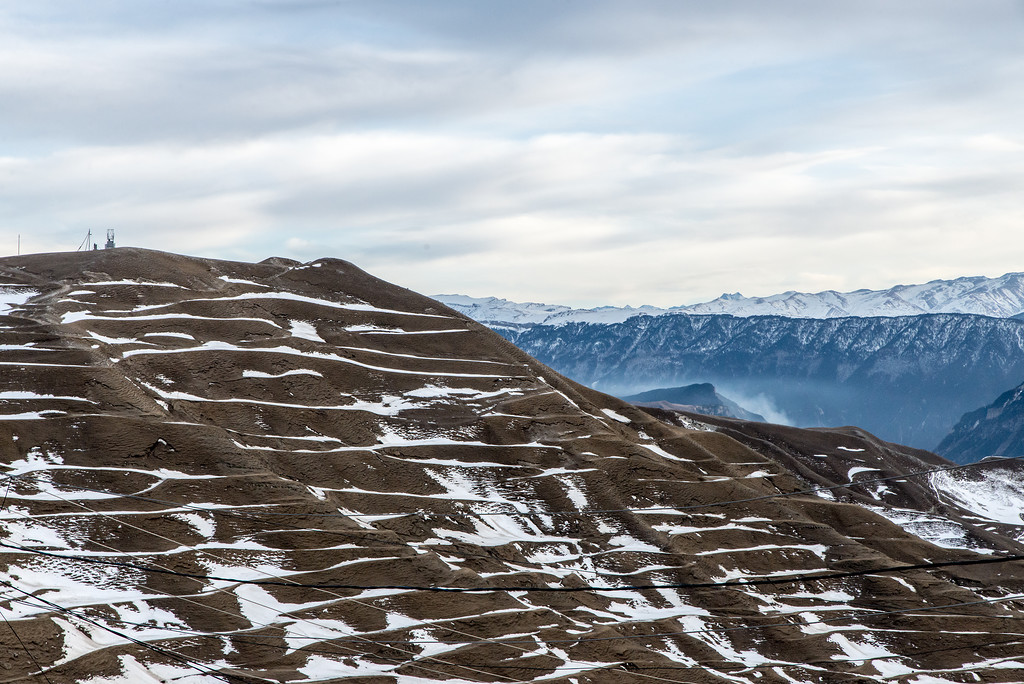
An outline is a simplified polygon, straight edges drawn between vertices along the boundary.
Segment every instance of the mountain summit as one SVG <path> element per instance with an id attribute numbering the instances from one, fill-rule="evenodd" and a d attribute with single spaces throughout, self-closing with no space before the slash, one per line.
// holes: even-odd
<path id="1" fill-rule="evenodd" d="M 436 302 L 375 278 L 344 261 L 234 263 L 132 249 L 0 258 L 0 483 L 5 488 L 0 513 L 0 670 L 3 681 L 105 684 L 145 682 L 559 682 L 665 682 L 717 683 L 1022 681 L 1021 639 L 1012 627 L 1024 614 L 1019 474 L 1009 462 L 958 470 L 934 455 L 882 442 L 855 428 L 813 431 L 640 409 L 564 379 L 484 327 Z M 984 507 L 984 494 L 997 490 L 1008 497 L 997 510 Z"/>

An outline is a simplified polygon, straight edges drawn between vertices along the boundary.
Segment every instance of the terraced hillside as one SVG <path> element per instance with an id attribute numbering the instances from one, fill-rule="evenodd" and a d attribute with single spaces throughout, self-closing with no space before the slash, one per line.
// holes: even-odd
<path id="1" fill-rule="evenodd" d="M 1024 678 L 1024 568 L 1021 564 L 1019 475 L 1010 463 L 954 470 L 939 457 L 883 443 L 857 430 L 802 431 L 639 409 L 565 380 L 480 325 L 426 298 L 377 280 L 344 261 L 229 263 L 130 249 L 0 259 L 0 485 L 4 486 L 0 529 L 0 682 L 505 682 L 1017 682 Z"/>

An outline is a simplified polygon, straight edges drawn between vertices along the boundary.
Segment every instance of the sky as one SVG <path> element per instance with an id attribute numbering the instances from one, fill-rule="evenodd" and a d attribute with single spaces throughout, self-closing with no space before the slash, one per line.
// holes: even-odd
<path id="1" fill-rule="evenodd" d="M 587 0 L 34 0 L 0 4 L 0 256 L 21 253 L 75 250 L 91 230 L 96 243 L 112 228 L 119 244 L 231 260 L 343 258 L 390 282 L 427 294 L 454 293 L 573 305 L 678 305 L 710 300 L 727 291 L 753 296 L 789 291 L 853 290 L 1024 270 L 1024 3 L 1020 0 L 789 1 Z"/>

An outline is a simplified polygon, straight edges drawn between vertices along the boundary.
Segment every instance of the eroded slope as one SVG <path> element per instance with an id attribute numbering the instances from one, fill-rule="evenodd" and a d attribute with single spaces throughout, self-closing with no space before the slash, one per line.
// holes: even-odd
<path id="1" fill-rule="evenodd" d="M 815 481 L 784 458 L 705 425 L 672 426 L 624 403 L 568 382 L 477 324 L 434 302 L 371 277 L 346 262 L 240 264 L 121 249 L 0 260 L 7 309 L 0 312 L 0 434 L 5 492 L 0 523 L 0 608 L 11 626 L 0 626 L 0 667 L 5 681 L 266 681 L 711 682 L 1020 681 L 1019 564 L 954 565 L 900 571 L 899 566 L 991 559 L 1019 552 L 1017 541 L 996 529 L 977 547 L 938 546 L 859 503 L 800 493 Z M 900 468 L 919 469 L 935 465 L 908 451 Z"/>

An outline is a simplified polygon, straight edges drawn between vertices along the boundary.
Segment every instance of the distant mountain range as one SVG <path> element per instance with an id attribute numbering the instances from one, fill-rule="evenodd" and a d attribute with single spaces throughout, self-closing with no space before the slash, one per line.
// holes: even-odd
<path id="1" fill-rule="evenodd" d="M 497 330 L 526 352 L 576 381 L 622 396 L 658 387 L 708 381 L 743 405 L 768 417 L 772 421 L 811 427 L 858 425 L 885 439 L 921 448 L 934 449 L 965 412 L 983 404 L 1024 380 L 1024 320 L 959 314 L 941 314 L 887 318 L 794 319 L 779 316 L 738 318 L 734 316 L 677 314 L 657 317 L 636 317 L 617 324 L 580 323 L 503 328 Z"/>
<path id="2" fill-rule="evenodd" d="M 780 316 L 796 318 L 886 317 L 941 313 L 973 314 L 1001 318 L 1017 316 L 1024 312 L 1024 273 L 1017 272 L 994 278 L 978 276 L 934 281 L 918 285 L 898 285 L 885 290 L 862 289 L 845 293 L 829 290 L 816 293 L 786 292 L 765 297 L 745 297 L 739 293 L 725 294 L 709 302 L 666 308 L 647 306 L 603 307 L 580 309 L 559 305 L 514 302 L 494 297 L 475 298 L 463 295 L 435 295 L 435 299 L 472 318 L 493 327 L 528 325 L 561 325 L 574 322 L 595 323 L 619 323 L 637 315 L 654 316 L 677 313 L 700 314 L 726 314 L 743 317 L 756 316 Z"/>
<path id="3" fill-rule="evenodd" d="M 861 425 L 884 438 L 922 448 L 936 448 L 963 415 L 1024 381 L 1024 273 L 1009 273 L 997 278 L 967 277 L 875 290 L 807 293 L 789 292 L 759 298 L 726 293 L 711 302 L 677 307 L 600 307 L 591 309 L 454 295 L 436 297 L 452 308 L 491 327 L 546 364 L 580 382 L 620 395 L 691 383 L 712 383 L 744 405 L 774 421 L 806 426 Z M 983 457 L 979 450 L 952 448 L 939 451 L 956 460 Z"/>

